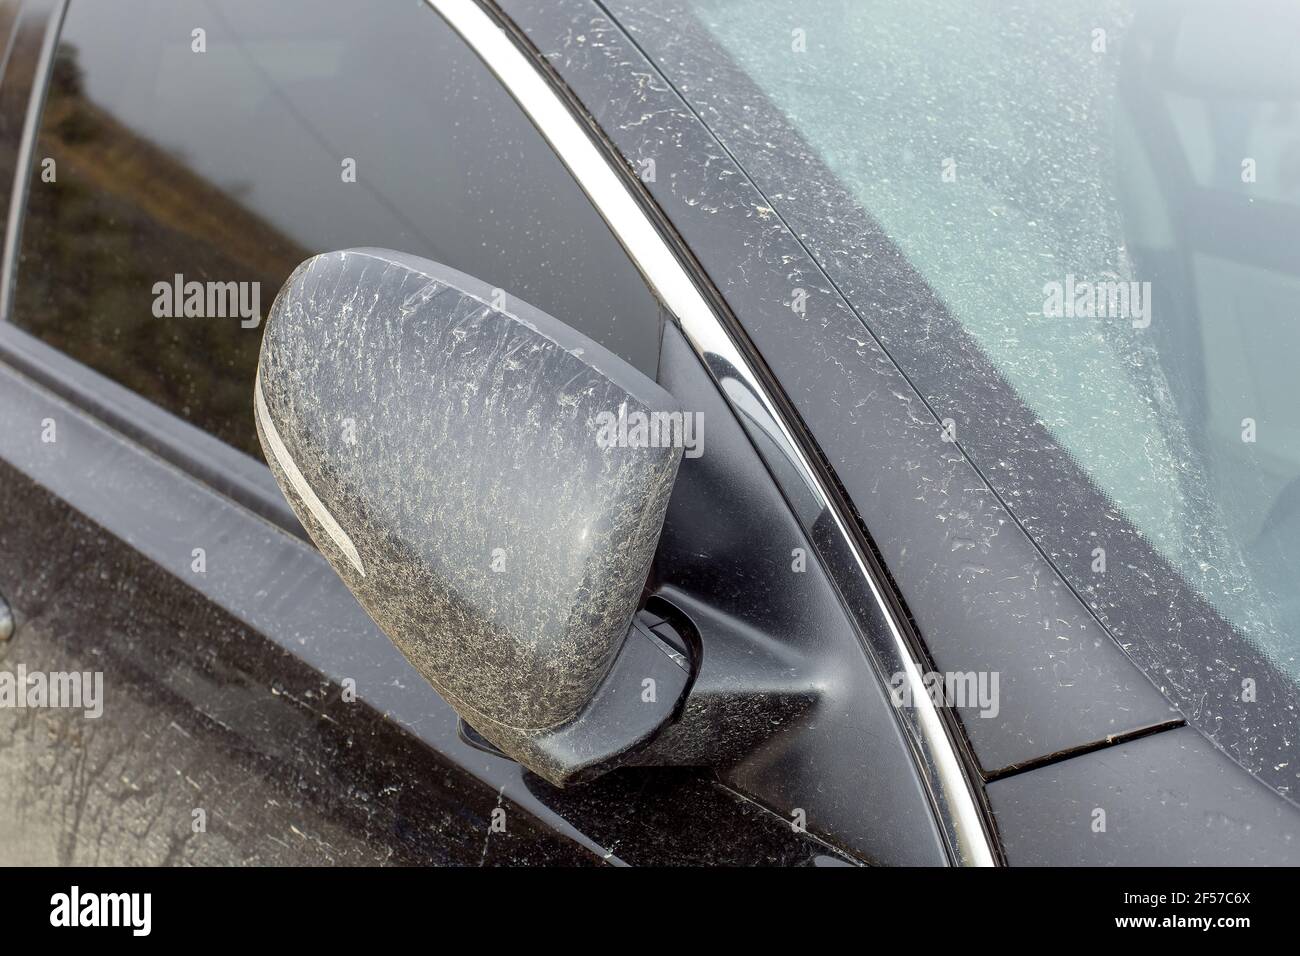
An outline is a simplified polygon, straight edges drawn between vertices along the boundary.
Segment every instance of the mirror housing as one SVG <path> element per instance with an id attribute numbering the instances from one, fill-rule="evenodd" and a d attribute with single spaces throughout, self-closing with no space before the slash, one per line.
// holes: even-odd
<path id="1" fill-rule="evenodd" d="M 266 324 L 254 397 L 258 437 L 280 487 L 309 534 L 372 618 L 430 684 L 489 742 L 556 785 L 586 779 L 624 760 L 670 720 L 689 683 L 689 666 L 682 654 L 636 617 L 681 457 L 681 445 L 629 447 L 609 425 L 634 415 L 681 415 L 669 394 L 630 365 L 560 322 L 513 298 L 501 309 L 501 290 L 437 263 L 385 250 L 355 249 L 316 256 L 299 265 L 277 297 Z"/>

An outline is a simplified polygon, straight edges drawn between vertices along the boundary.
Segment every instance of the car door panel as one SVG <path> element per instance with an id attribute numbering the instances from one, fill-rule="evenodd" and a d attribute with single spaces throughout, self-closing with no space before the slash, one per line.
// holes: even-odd
<path id="1" fill-rule="evenodd" d="M 7 665 L 103 672 L 104 716 L 83 721 L 62 710 L 28 711 L 4 720 L 7 789 L 0 799 L 0 831 L 15 863 L 357 863 L 844 862 L 845 856 L 698 769 L 623 770 L 580 790 L 560 791 L 464 741 L 455 717 L 369 619 L 301 532 L 263 464 L 7 322 L 0 326 L 0 403 L 7 417 L 0 441 L 0 591 L 18 618 L 17 632 L 0 650 Z M 61 5 L 30 3 L 18 10 L 19 21 L 0 92 L 8 136 L 8 161 L 19 169 L 33 159 L 43 71 L 52 64 Z M 12 210 L 7 260 L 18 267 L 18 206 Z M 67 154 L 60 176 L 75 181 L 76 156 Z M 244 387 L 251 428 L 251 368 Z"/>
<path id="2" fill-rule="evenodd" d="M 838 857 L 834 851 L 695 771 L 626 770 L 577 792 L 560 791 L 462 740 L 455 715 L 372 623 L 316 550 L 97 422 L 2 364 L 0 389 L 11 426 L 0 432 L 3 501 L 0 505 L 0 590 L 19 620 L 15 636 L 0 648 L 7 666 L 104 672 L 104 716 L 83 722 L 67 711 L 29 711 L 6 721 L 10 778 L 0 830 L 12 836 L 18 863 L 354 863 L 807 862 Z M 642 821 L 691 805 L 694 825 L 646 830 Z M 194 571 L 191 542 L 206 532 L 204 572 Z M 505 831 L 493 830 L 492 810 L 503 807 Z M 46 421 L 55 422 L 55 442 L 40 441 Z M 195 835 L 196 809 L 211 829 Z"/>

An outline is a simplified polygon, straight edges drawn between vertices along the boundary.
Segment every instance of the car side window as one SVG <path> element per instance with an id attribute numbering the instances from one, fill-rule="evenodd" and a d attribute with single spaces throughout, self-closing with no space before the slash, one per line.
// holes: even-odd
<path id="1" fill-rule="evenodd" d="M 575 327 L 654 377 L 663 313 L 635 268 L 553 151 L 493 76 L 434 11 L 412 0 L 388 0 L 359 7 L 343 0 L 224 0 L 125 0 L 112 4 L 72 0 L 62 30 L 33 158 L 10 320 L 42 340 L 241 450 L 261 458 L 249 408 L 263 320 L 281 286 L 298 262 L 322 251 L 359 246 L 386 247 L 439 261 L 479 278 Z"/>

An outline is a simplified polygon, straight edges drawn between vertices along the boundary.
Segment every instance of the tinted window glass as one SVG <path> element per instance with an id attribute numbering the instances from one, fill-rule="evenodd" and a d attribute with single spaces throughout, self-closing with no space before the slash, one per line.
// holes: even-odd
<path id="1" fill-rule="evenodd" d="M 658 353 L 658 307 L 630 262 L 552 151 L 484 66 L 432 10 L 411 0 L 356 5 L 316 0 L 232 0 L 218 4 L 177 0 L 140 0 L 107 4 L 73 1 L 66 18 L 33 162 L 12 319 L 42 339 L 237 447 L 260 457 L 251 417 L 251 386 L 262 332 L 253 307 L 263 315 L 295 265 L 314 253 L 353 246 L 387 247 L 447 263 L 568 322 L 653 376 Z M 203 283 L 203 315 L 185 317 L 190 282 Z"/>

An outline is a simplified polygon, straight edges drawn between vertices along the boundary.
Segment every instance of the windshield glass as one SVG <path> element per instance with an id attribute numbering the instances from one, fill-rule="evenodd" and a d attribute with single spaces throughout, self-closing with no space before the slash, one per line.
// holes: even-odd
<path id="1" fill-rule="evenodd" d="M 1300 676 L 1300 95 L 1300 6 L 1283 2 L 916 0 L 811 0 L 793 11 L 779 0 L 694 0 L 694 15 L 821 161 L 824 173 L 876 223 L 940 299 L 960 342 L 930 316 L 916 316 L 910 327 L 873 327 L 872 315 L 858 312 L 935 409 L 955 408 L 961 446 L 1114 634 L 1167 644 L 1159 669 L 1186 671 L 1175 700 L 1185 708 L 1209 686 L 1226 701 L 1253 694 L 1256 659 L 1293 686 Z M 829 274 L 861 269 L 835 209 L 819 209 L 796 225 Z M 1179 627 L 1204 633 L 1222 628 L 1237 655 L 1178 664 Z M 1052 438 L 1051 450 L 1017 445 L 1003 411 L 1015 403 Z M 1047 471 L 1081 471 L 1098 505 L 1062 492 L 1070 483 Z M 1296 769 L 1257 765 L 1237 757 L 1284 792 Z M 1295 726 L 1295 714 L 1273 714 L 1273 725 Z M 975 395 L 993 381 L 997 396 Z"/>

